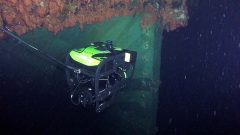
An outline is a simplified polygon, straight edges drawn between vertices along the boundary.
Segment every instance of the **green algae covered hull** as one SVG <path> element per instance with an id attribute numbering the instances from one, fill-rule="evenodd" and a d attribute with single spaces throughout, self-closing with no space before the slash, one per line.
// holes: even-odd
<path id="1" fill-rule="evenodd" d="M 156 125 L 157 105 L 158 101 L 157 97 L 160 80 L 160 56 L 162 28 L 157 25 L 149 26 L 141 29 L 141 16 L 133 17 L 115 17 L 110 20 L 101 23 L 85 26 L 82 32 L 78 26 L 66 29 L 56 35 L 51 34 L 45 29 L 40 29 L 30 32 L 23 36 L 23 39 L 28 42 L 56 57 L 60 60 L 65 61 L 65 58 L 70 51 L 75 48 L 82 48 L 94 41 L 103 41 L 112 40 L 115 47 L 124 48 L 138 52 L 138 56 L 133 81 L 129 82 L 128 86 L 119 92 L 113 105 L 109 108 L 97 116 L 89 115 L 81 108 L 75 107 L 67 101 L 68 97 L 64 69 L 46 60 L 43 56 L 39 56 L 27 49 L 18 45 L 10 39 L 7 41 L 1 41 L 1 60 L 4 64 L 0 66 L 2 74 L 5 74 L 6 78 L 19 80 L 14 82 L 17 88 L 25 89 L 19 97 L 25 95 L 24 93 L 34 93 L 36 105 L 41 107 L 41 105 L 49 109 L 49 115 L 55 114 L 51 123 L 44 123 L 49 126 L 49 130 L 42 132 L 45 134 L 61 132 L 61 129 L 57 130 L 57 125 L 65 127 L 63 128 L 66 133 L 70 133 L 90 132 L 96 128 L 96 134 L 115 135 L 151 135 L 155 134 L 157 130 Z M 35 107 L 29 107 L 32 103 L 32 99 L 27 97 L 24 103 L 20 100 L 19 104 L 33 111 Z M 86 119 L 95 123 L 92 128 L 90 124 L 86 127 L 81 119 Z M 71 118 L 75 118 L 73 126 L 69 127 L 63 123 L 71 123 Z M 37 113 L 46 113 L 45 117 L 48 117 L 46 110 L 39 109 Z M 57 100 L 53 100 L 54 95 L 62 95 Z M 69 120 L 66 116 L 68 112 L 73 113 Z M 28 107 L 25 103 L 26 102 L 30 102 Z M 57 115 L 60 110 L 62 115 Z M 43 100 L 42 96 L 43 92 L 45 96 Z M 45 105 L 40 102 L 47 102 Z M 63 115 L 65 109 L 66 115 Z M 86 128 L 92 129 L 90 131 Z"/>

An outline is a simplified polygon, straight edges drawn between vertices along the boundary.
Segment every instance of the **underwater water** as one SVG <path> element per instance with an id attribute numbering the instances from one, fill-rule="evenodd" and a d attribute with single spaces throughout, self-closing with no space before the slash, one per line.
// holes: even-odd
<path id="1" fill-rule="evenodd" d="M 45 57 L 26 47 L 10 37 L 4 40 L 0 41 L 0 60 L 3 64 L 0 64 L 0 96 L 0 105 L 1 109 L 0 123 L 2 128 L 9 134 L 79 134 L 92 135 L 96 134 L 115 135 L 126 134 L 124 135 L 139 134 L 137 135 L 154 134 L 157 132 L 156 121 L 157 103 L 160 71 L 155 69 L 160 69 L 160 58 L 161 36 L 162 30 L 156 26 L 152 26 L 142 29 L 140 25 L 141 15 L 134 17 L 116 17 L 104 22 L 86 26 L 82 32 L 78 26 L 66 29 L 56 35 L 51 34 L 45 29 L 39 29 L 29 32 L 21 37 L 25 41 L 55 57 L 60 61 L 65 62 L 66 56 L 72 49 L 77 48 L 86 47 L 90 42 L 112 40 L 115 46 L 132 50 L 137 51 L 138 55 L 134 77 L 128 85 L 117 94 L 115 101 L 112 106 L 100 113 L 96 113 L 88 109 L 79 106 L 75 106 L 70 102 L 69 87 L 67 82 L 64 68 L 49 60 Z"/>
<path id="2" fill-rule="evenodd" d="M 158 134 L 163 135 L 235 135 L 240 134 L 240 97 L 240 45 L 239 47 L 240 39 L 240 24 L 239 1 L 231 1 L 207 0 L 205 1 L 200 1 L 198 6 L 190 8 L 190 18 L 188 26 L 169 33 L 163 33 L 164 37 L 162 49 L 161 68 L 161 79 L 162 81 L 159 92 L 158 124 L 159 130 Z"/>

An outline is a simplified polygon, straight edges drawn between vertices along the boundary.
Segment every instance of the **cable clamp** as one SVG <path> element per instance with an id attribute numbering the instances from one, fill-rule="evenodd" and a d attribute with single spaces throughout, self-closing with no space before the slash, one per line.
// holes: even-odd
<path id="1" fill-rule="evenodd" d="M 75 69 L 74 71 L 75 73 L 80 74 L 81 73 L 81 69 Z"/>

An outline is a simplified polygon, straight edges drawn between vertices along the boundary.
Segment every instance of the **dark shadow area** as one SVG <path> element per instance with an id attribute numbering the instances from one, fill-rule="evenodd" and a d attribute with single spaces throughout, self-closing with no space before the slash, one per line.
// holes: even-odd
<path id="1" fill-rule="evenodd" d="M 240 133 L 240 110 L 239 106 L 240 100 L 240 21 L 240 11 L 239 13 L 240 2 L 236 0 L 232 1 L 221 0 L 208 0 L 200 2 L 198 7 L 190 7 L 190 18 L 188 26 L 169 33 L 164 32 L 164 36 L 162 49 L 161 72 L 161 84 L 159 92 L 158 125 L 159 129 L 158 134 L 165 135 L 226 135 L 235 135 Z"/>

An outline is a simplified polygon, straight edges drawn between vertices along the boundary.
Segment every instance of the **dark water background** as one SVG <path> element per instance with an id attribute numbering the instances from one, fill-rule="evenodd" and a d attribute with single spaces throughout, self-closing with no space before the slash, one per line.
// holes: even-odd
<path id="1" fill-rule="evenodd" d="M 18 46 L 8 46 L 5 48 L 1 48 L 0 55 L 6 61 L 2 61 L 0 75 L 1 84 L 0 86 L 1 92 L 0 101 L 0 123 L 1 133 L 8 134 L 74 134 L 78 133 L 95 134 L 95 130 L 92 129 L 95 125 L 96 115 L 93 115 L 89 112 L 83 111 L 83 109 L 78 107 L 72 106 L 66 93 L 68 88 L 64 75 L 64 70 L 60 68 L 56 70 L 57 66 L 43 58 L 39 60 L 39 56 L 29 53 L 23 53 L 23 55 L 30 55 L 35 61 L 43 64 L 42 68 L 45 70 L 38 69 L 30 64 L 28 65 L 27 61 L 14 57 L 20 55 L 17 51 Z M 10 55 L 5 55 L 7 51 Z M 18 50 L 22 52 L 22 48 Z M 14 52 L 8 52 L 10 51 L 16 51 Z"/>
<path id="2" fill-rule="evenodd" d="M 239 9 L 240 5 L 240 1 L 234 0 L 230 1 L 226 0 L 201 0 L 198 6 L 190 8 L 190 19 L 187 27 L 168 33 L 164 33 L 164 37 L 162 49 L 161 74 L 162 83 L 160 87 L 159 96 L 158 123 L 159 129 L 159 134 L 166 135 L 234 135 L 240 134 L 240 14 Z"/>

